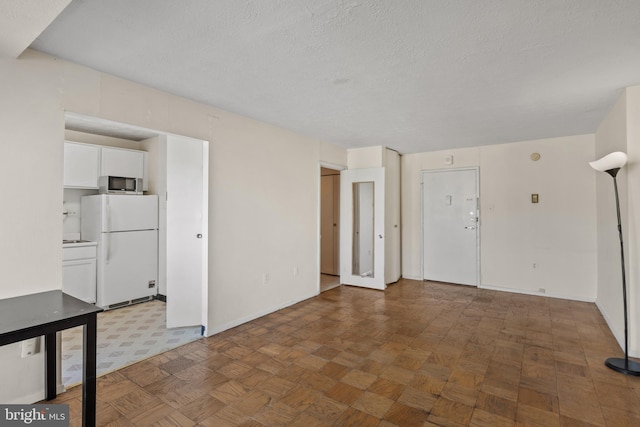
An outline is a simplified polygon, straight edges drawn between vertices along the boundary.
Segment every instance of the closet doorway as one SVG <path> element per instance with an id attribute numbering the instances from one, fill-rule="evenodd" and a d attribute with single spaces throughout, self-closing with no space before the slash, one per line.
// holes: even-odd
<path id="1" fill-rule="evenodd" d="M 320 293 L 336 287 L 340 285 L 340 243 L 339 239 L 340 233 L 340 170 L 333 169 L 321 166 L 320 171 L 320 271 Z"/>

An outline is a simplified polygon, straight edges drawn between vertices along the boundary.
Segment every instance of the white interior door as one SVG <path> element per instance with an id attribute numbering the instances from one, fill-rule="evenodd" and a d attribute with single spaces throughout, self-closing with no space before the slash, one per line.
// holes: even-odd
<path id="1" fill-rule="evenodd" d="M 206 192 L 204 158 L 205 146 L 203 141 L 174 136 L 167 136 L 167 157 L 166 250 L 167 327 L 204 325 L 206 313 L 207 265 L 205 257 L 206 251 Z"/>
<path id="2" fill-rule="evenodd" d="M 340 269 L 341 283 L 377 289 L 385 289 L 385 242 L 384 238 L 385 222 L 385 179 L 384 168 L 346 170 L 341 172 L 340 211 Z"/>
<path id="3" fill-rule="evenodd" d="M 478 169 L 465 169 L 461 170 L 431 171 L 423 173 L 423 279 L 477 286 L 479 278 L 478 199 Z"/>

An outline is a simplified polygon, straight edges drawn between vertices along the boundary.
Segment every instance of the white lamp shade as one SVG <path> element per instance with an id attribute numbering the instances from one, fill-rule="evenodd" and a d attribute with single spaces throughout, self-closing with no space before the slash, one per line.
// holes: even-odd
<path id="1" fill-rule="evenodd" d="M 621 168 L 626 164 L 627 160 L 627 155 L 622 152 L 613 152 L 595 161 L 588 163 L 592 168 L 598 171 L 604 172 L 612 169 Z"/>

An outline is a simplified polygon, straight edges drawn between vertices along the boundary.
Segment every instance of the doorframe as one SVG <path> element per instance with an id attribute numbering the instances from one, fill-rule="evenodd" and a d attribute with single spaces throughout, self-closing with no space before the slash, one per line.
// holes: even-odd
<path id="1" fill-rule="evenodd" d="M 176 133 L 136 125 L 120 121 L 116 121 L 96 116 L 87 115 L 71 111 L 65 110 L 64 114 L 65 120 L 64 129 L 66 129 L 68 119 L 74 119 L 83 121 L 88 128 L 82 132 L 89 133 L 104 126 L 120 131 L 127 131 L 142 132 L 150 136 L 146 139 L 158 138 L 156 137 L 166 138 L 171 136 L 196 141 L 200 141 L 203 145 L 203 204 L 202 208 L 203 222 L 203 234 L 206 240 L 203 242 L 202 265 L 202 318 L 201 331 L 203 336 L 208 336 L 208 322 L 209 262 L 209 256 L 208 252 L 209 246 L 208 224 L 209 220 L 209 203 L 210 197 L 209 192 L 210 152 L 209 141 L 204 139 Z M 153 142 L 153 144 L 159 144 L 160 140 Z M 162 173 L 166 174 L 166 167 Z"/>
<path id="2" fill-rule="evenodd" d="M 145 127 L 108 119 L 97 116 L 87 115 L 65 110 L 63 132 L 67 129 L 67 120 L 70 118 L 82 120 L 96 128 L 104 125 L 112 126 L 117 130 L 123 130 L 140 131 L 152 134 L 148 139 L 160 137 L 174 136 L 194 140 L 201 141 L 203 145 L 203 204 L 202 208 L 203 220 L 203 234 L 206 239 L 203 243 L 202 264 L 202 312 L 201 337 L 210 336 L 208 325 L 208 320 L 209 266 L 209 205 L 210 197 L 209 192 L 210 152 L 209 141 L 193 137 Z M 62 382 L 62 355 L 61 334 L 56 334 L 57 349 L 56 380 L 58 393 L 64 392 L 65 388 Z M 88 134 L 92 134 L 92 129 L 81 131 Z M 149 360 L 150 356 L 140 360 Z M 153 143 L 158 144 L 159 140 Z M 122 366 L 119 370 L 126 367 Z"/>
<path id="3" fill-rule="evenodd" d="M 421 237 L 420 241 L 421 249 L 421 280 L 425 282 L 424 259 L 425 246 L 424 237 L 424 232 L 425 228 L 424 219 L 424 174 L 427 173 L 459 171 L 474 170 L 476 175 L 476 194 L 477 204 L 476 209 L 477 213 L 476 244 L 476 288 L 481 288 L 481 262 L 480 258 L 481 254 L 480 248 L 481 242 L 481 232 L 480 185 L 480 179 L 479 166 L 470 166 L 468 167 L 451 168 L 429 169 L 422 169 L 420 172 L 420 197 L 421 203 L 420 207 L 421 213 L 420 219 L 421 223 Z"/>
<path id="4" fill-rule="evenodd" d="M 321 294 L 321 216 L 321 204 L 322 200 L 321 193 L 321 169 L 324 168 L 339 171 L 346 170 L 348 166 L 321 161 L 319 160 L 317 170 L 317 230 L 316 234 L 317 238 L 317 272 L 316 295 Z M 340 246 L 340 240 L 337 245 Z M 340 239 L 340 235 L 338 235 L 338 239 Z"/>

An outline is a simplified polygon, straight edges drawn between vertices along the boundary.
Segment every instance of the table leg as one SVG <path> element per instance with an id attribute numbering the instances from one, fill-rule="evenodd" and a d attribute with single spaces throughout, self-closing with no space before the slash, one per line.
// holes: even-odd
<path id="1" fill-rule="evenodd" d="M 88 316 L 87 322 L 84 327 L 83 336 L 84 340 L 83 345 L 83 397 L 82 402 L 83 406 L 82 411 L 83 427 L 95 427 L 96 423 L 96 352 L 97 348 L 96 343 L 96 337 L 97 321 L 96 312 Z"/>
<path id="2" fill-rule="evenodd" d="M 51 400 L 56 398 L 57 394 L 57 382 L 56 343 L 56 332 L 44 334 L 45 360 L 45 386 L 46 400 Z"/>

